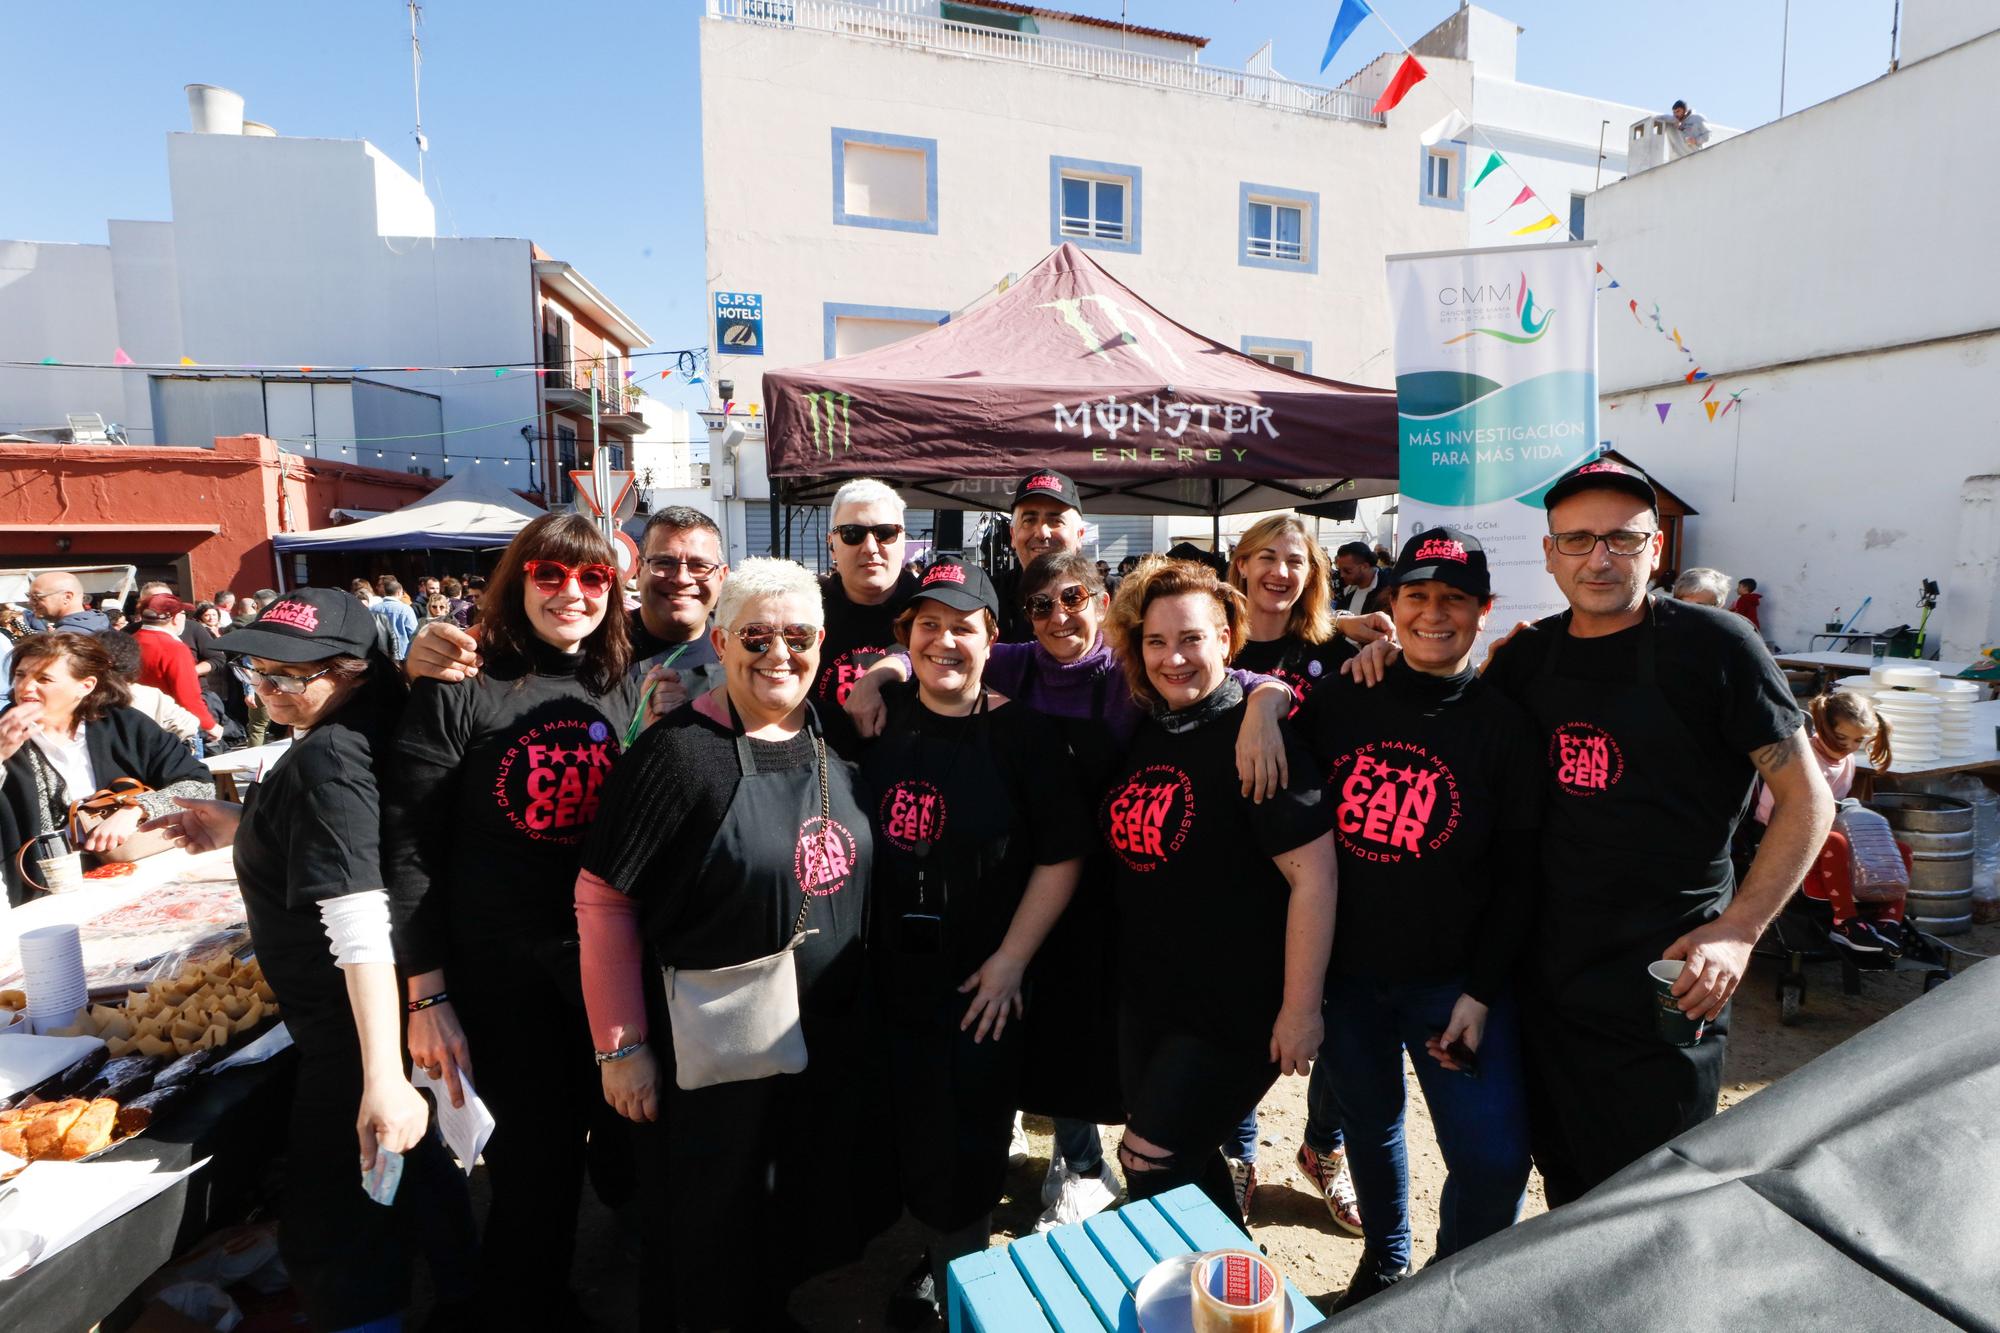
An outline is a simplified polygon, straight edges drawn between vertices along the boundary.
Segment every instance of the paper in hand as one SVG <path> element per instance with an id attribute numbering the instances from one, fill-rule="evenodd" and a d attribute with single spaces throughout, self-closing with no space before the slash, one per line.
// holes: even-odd
<path id="1" fill-rule="evenodd" d="M 433 1080 L 425 1069 L 417 1068 L 412 1073 L 412 1084 L 420 1089 L 428 1089 L 433 1093 L 438 1131 L 469 1177 L 496 1124 L 491 1112 L 477 1095 L 470 1077 L 462 1068 L 459 1072 L 464 1104 L 461 1108 L 452 1105 L 447 1084 L 441 1079 Z"/>
<path id="2" fill-rule="evenodd" d="M 392 1205 L 399 1186 L 404 1164 L 403 1155 L 378 1147 L 374 1165 L 361 1173 L 364 1190 L 373 1201 L 386 1207 Z"/>

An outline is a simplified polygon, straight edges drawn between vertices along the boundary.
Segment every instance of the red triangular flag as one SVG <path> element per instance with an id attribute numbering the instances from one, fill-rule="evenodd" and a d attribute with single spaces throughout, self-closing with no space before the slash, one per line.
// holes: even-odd
<path id="1" fill-rule="evenodd" d="M 1715 382 L 1711 382 L 1699 401 L 1706 402 L 1714 392 L 1717 386 Z"/>
<path id="2" fill-rule="evenodd" d="M 1374 113 L 1380 115 L 1396 107 L 1412 87 L 1427 76 L 1427 71 L 1417 60 L 1413 54 L 1405 58 L 1373 107 Z"/>
<path id="3" fill-rule="evenodd" d="M 135 365 L 134 361 L 121 346 L 115 349 L 113 363 L 118 366 L 126 366 Z"/>

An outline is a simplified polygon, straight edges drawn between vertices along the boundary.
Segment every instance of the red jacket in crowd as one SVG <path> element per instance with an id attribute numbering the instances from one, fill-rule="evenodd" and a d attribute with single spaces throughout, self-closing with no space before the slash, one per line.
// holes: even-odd
<path id="1" fill-rule="evenodd" d="M 135 635 L 140 650 L 141 666 L 137 681 L 160 689 L 198 718 L 203 731 L 211 731 L 217 723 L 205 704 L 192 653 L 168 625 L 145 625 Z"/>

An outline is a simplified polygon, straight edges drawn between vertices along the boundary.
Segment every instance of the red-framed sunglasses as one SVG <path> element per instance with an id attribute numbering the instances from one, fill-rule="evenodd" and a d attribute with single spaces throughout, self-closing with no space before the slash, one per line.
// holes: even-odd
<path id="1" fill-rule="evenodd" d="M 551 596 L 562 592 L 572 579 L 576 581 L 579 591 L 584 597 L 594 599 L 604 597 L 616 583 L 617 575 L 612 566 L 600 562 L 573 567 L 555 560 L 540 559 L 524 562 L 525 575 L 540 593 Z"/>

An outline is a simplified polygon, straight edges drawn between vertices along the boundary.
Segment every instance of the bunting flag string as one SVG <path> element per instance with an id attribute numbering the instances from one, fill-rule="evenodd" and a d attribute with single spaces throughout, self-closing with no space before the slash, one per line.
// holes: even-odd
<path id="1" fill-rule="evenodd" d="M 1518 195 L 1498 214 L 1489 221 L 1489 226 L 1497 223 L 1505 214 L 1529 199 L 1536 197 L 1532 188 L 1524 186 Z"/>
<path id="2" fill-rule="evenodd" d="M 1319 68 L 1323 74 L 1337 52 L 1354 30 L 1372 12 L 1365 0 L 1343 0 L 1333 25 Z"/>
<path id="3" fill-rule="evenodd" d="M 1501 154 L 1496 151 L 1491 151 L 1484 166 L 1472 184 L 1475 188 L 1494 171 L 1505 164 Z"/>
<path id="4" fill-rule="evenodd" d="M 1427 77 L 1427 71 L 1414 55 L 1406 55 L 1373 107 L 1374 114 L 1382 115 L 1395 108 L 1415 85 Z"/>
<path id="5" fill-rule="evenodd" d="M 1519 236 L 1547 230 L 1559 224 L 1559 219 L 1551 212 L 1541 220 L 1510 231 L 1509 236 Z"/>

